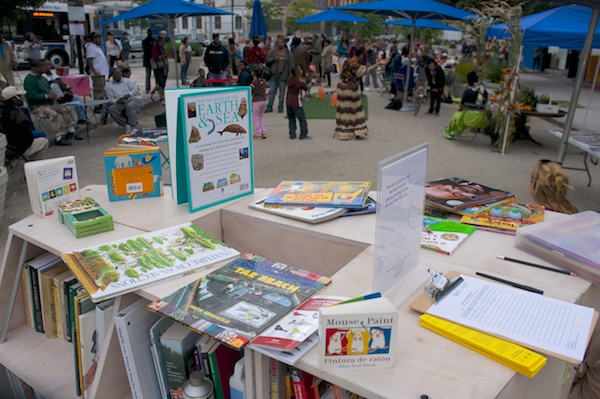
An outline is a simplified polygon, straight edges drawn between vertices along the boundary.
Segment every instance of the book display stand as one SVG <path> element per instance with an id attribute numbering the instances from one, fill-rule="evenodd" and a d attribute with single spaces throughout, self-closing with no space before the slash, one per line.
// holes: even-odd
<path id="1" fill-rule="evenodd" d="M 253 195 L 194 213 L 189 212 L 187 206 L 177 206 L 167 188 L 163 197 L 146 199 L 138 202 L 109 202 L 105 185 L 83 187 L 81 196 L 92 196 L 113 216 L 115 230 L 77 239 L 55 217 L 43 218 L 33 215 L 11 225 L 0 272 L 0 363 L 24 380 L 43 396 L 49 398 L 76 398 L 71 343 L 58 339 L 49 339 L 27 326 L 20 287 L 21 270 L 26 261 L 46 251 L 59 254 L 192 221 L 206 231 L 241 252 L 251 252 L 330 277 L 334 281 L 319 294 L 356 297 L 364 294 L 372 284 L 376 218 L 374 214 L 350 218 L 340 218 L 316 225 L 249 209 L 247 205 L 268 195 L 270 190 L 257 189 Z M 508 276 L 541 289 L 549 297 L 589 306 L 599 303 L 598 287 L 580 278 L 546 271 L 496 259 L 497 253 L 534 262 L 540 260 L 513 247 L 514 237 L 477 230 L 451 257 L 426 250 L 421 251 L 421 266 L 412 270 L 396 288 L 394 293 L 399 323 L 395 365 L 391 369 L 325 372 L 320 371 L 317 349 L 313 349 L 295 364 L 297 368 L 368 398 L 414 398 L 424 394 L 437 398 L 565 398 L 573 375 L 563 383 L 565 361 L 548 357 L 548 364 L 532 379 L 419 326 L 419 313 L 412 310 L 408 305 L 422 293 L 427 281 L 426 267 L 445 273 L 453 269 L 472 275 L 479 271 Z M 128 398 L 132 397 L 113 319 L 111 317 L 89 398 Z M 247 398 L 270 398 L 269 358 L 250 349 L 245 350 L 245 387 Z M 202 272 L 161 283 L 116 298 L 113 315 L 142 297 L 150 301 L 160 298 L 200 277 Z M 548 211 L 547 220 L 557 219 L 562 216 Z"/>

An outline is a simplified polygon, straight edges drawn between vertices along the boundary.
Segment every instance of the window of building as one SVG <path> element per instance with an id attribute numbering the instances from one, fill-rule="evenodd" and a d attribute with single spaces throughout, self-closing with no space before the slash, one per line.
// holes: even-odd
<path id="1" fill-rule="evenodd" d="M 220 16 L 215 16 L 215 28 L 216 30 L 220 30 L 222 29 L 221 18 Z"/>
<path id="2" fill-rule="evenodd" d="M 203 24 L 202 22 L 203 18 L 201 17 L 196 17 L 196 27 L 197 29 L 201 29 L 203 28 Z"/>
<path id="3" fill-rule="evenodd" d="M 237 30 L 241 30 L 242 28 L 242 17 L 240 16 L 236 16 L 235 19 L 235 29 Z"/>
<path id="4" fill-rule="evenodd" d="M 188 29 L 188 19 L 189 18 L 186 17 L 182 18 L 182 29 Z"/>

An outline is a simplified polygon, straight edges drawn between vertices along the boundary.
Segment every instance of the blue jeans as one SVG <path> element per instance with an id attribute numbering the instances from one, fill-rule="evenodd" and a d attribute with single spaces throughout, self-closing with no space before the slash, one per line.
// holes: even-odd
<path id="1" fill-rule="evenodd" d="M 268 102 L 266 110 L 268 111 L 272 111 L 275 97 L 277 90 L 279 90 L 279 94 L 278 111 L 282 112 L 284 107 L 285 92 L 286 88 L 287 79 L 284 79 L 279 76 L 272 76 L 268 83 L 270 92 L 269 95 Z"/>
<path id="2" fill-rule="evenodd" d="M 308 133 L 307 122 L 304 109 L 301 107 L 287 107 L 287 112 L 289 127 L 289 135 L 292 140 L 296 137 L 296 118 L 298 119 L 300 127 L 300 138 L 306 137 Z"/>
<path id="3" fill-rule="evenodd" d="M 208 72 L 208 79 L 225 79 L 227 78 L 227 74 L 226 71 L 222 71 L 219 73 Z"/>
<path id="4" fill-rule="evenodd" d="M 76 106 L 74 107 L 78 118 L 78 120 L 86 120 L 87 118 L 84 107 L 82 106 Z M 81 97 L 78 95 L 74 94 L 73 97 L 73 101 L 80 102 L 81 102 Z"/>
<path id="5" fill-rule="evenodd" d="M 182 84 L 186 84 L 187 79 L 187 73 L 190 63 L 182 63 L 181 68 L 181 82 Z"/>

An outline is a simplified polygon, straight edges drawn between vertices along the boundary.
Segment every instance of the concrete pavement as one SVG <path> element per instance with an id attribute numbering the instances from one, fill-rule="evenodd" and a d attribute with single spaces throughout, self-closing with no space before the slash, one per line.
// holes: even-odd
<path id="1" fill-rule="evenodd" d="M 480 135 L 471 143 L 467 140 L 448 141 L 442 134 L 445 126 L 456 109 L 455 104 L 443 104 L 440 118 L 425 114 L 418 118 L 409 113 L 384 109 L 389 100 L 375 91 L 365 92 L 369 101 L 368 139 L 345 142 L 332 139 L 335 120 L 308 120 L 309 134 L 313 140 L 289 140 L 285 114 L 271 113 L 264 115 L 269 139 L 253 142 L 253 149 L 256 187 L 273 187 L 283 180 L 342 180 L 347 179 L 370 180 L 377 186 L 377 164 L 381 160 L 424 142 L 429 143 L 428 179 L 458 176 L 502 189 L 513 190 L 521 201 L 532 201 L 528 192 L 531 169 L 539 159 L 557 159 L 559 140 L 548 134 L 550 124 L 537 118 L 529 118 L 530 133 L 542 146 L 526 141 L 517 141 L 511 144 L 507 154 L 501 155 L 491 151 L 489 137 Z M 104 150 L 115 144 L 122 131 L 117 132 L 115 123 L 110 119 L 109 123 L 92 132 L 90 141 L 73 142 L 71 147 L 50 146 L 47 153 L 48 158 L 75 154 L 79 171 L 80 186 L 106 183 L 102 155 Z M 22 179 L 22 170 L 12 171 L 8 186 L 4 217 L 0 227 L 0 242 L 4 245 L 7 234 L 7 226 L 31 214 L 26 185 Z M 574 191 L 569 196 L 579 210 L 600 210 L 600 167 L 592 166 L 592 187 L 587 187 L 587 174 L 579 171 L 568 171 Z M 525 74 L 521 75 L 523 86 L 535 87 L 538 93 L 552 93 L 555 99 L 569 100 L 573 84 L 572 80 L 547 74 Z M 600 120 L 600 94 L 594 92 L 585 122 L 585 108 L 578 109 L 575 118 L 575 126 L 598 127 Z M 154 127 L 154 116 L 162 112 L 161 106 L 144 94 L 144 108 L 141 113 L 140 122 L 143 127 Z M 133 78 L 143 92 L 144 72 L 140 62 L 132 62 Z M 567 155 L 565 165 L 581 166 L 583 157 L 577 155 Z M 583 88 L 579 104 L 586 106 L 591 90 Z M 175 79 L 169 79 L 166 87 L 175 87 Z"/>

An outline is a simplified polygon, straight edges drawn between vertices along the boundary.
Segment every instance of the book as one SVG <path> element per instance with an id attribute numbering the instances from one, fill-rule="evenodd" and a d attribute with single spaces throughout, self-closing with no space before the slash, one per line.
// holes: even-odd
<path id="1" fill-rule="evenodd" d="M 385 296 L 371 299 L 345 303 L 320 308 L 319 335 L 320 339 L 319 344 L 320 367 L 322 371 L 388 368 L 393 366 L 396 354 L 397 324 L 398 317 L 395 307 Z"/>
<path id="2" fill-rule="evenodd" d="M 297 346 L 291 351 L 283 351 L 260 346 L 253 346 L 249 344 L 249 348 L 270 358 L 275 359 L 282 363 L 292 366 L 297 362 L 313 348 L 318 344 L 319 338 L 318 333 L 314 333 L 306 338 Z"/>
<path id="3" fill-rule="evenodd" d="M 265 198 L 249 204 L 249 207 L 256 210 L 281 216 L 314 224 L 319 223 L 336 218 L 348 212 L 349 208 L 333 208 L 325 207 L 303 206 L 270 205 L 264 204 L 266 197 Z"/>
<path id="4" fill-rule="evenodd" d="M 162 171 L 159 147 L 155 146 L 150 146 L 126 144 L 119 144 L 104 151 L 104 161 L 106 176 L 107 187 L 110 201 L 128 200 L 144 198 L 158 197 L 163 195 L 163 188 Z"/>
<path id="5" fill-rule="evenodd" d="M 197 281 L 187 285 L 171 294 L 150 304 L 149 309 L 176 320 L 196 331 L 210 336 L 236 349 L 241 348 L 280 318 L 315 294 L 331 282 L 329 278 L 255 255 L 247 253 L 224 266 L 211 272 Z"/>
<path id="6" fill-rule="evenodd" d="M 44 253 L 26 262 L 22 269 L 21 284 L 23 300 L 26 313 L 26 323 L 31 327 L 35 329 L 34 300 L 34 294 L 39 295 L 37 280 L 37 276 L 33 276 L 31 273 L 31 268 L 37 269 L 51 262 L 56 262 L 58 258 L 56 255 L 49 253 Z M 33 281 L 36 280 L 36 285 L 34 290 Z"/>
<path id="7" fill-rule="evenodd" d="M 31 286 L 30 285 L 31 295 L 31 299 L 33 311 L 33 317 L 34 327 L 36 331 L 44 333 L 43 300 L 43 296 L 41 286 L 41 273 L 45 270 L 49 269 L 61 263 L 60 258 L 53 254 L 47 254 L 48 257 L 44 256 L 35 259 L 38 261 L 33 261 L 28 264 Z"/>
<path id="8" fill-rule="evenodd" d="M 58 338 L 66 340 L 66 322 L 67 316 L 66 305 L 66 301 L 63 294 L 65 281 L 68 281 L 74 279 L 73 273 L 67 270 L 53 277 L 52 282 L 52 288 L 54 300 L 55 310 L 56 336 Z"/>
<path id="9" fill-rule="evenodd" d="M 114 230 L 113 218 L 101 207 L 97 203 L 93 198 L 87 197 L 86 198 L 60 203 L 58 206 L 58 212 L 59 222 L 65 225 L 76 238 L 80 238 L 99 233 Z"/>
<path id="10" fill-rule="evenodd" d="M 285 376 L 287 372 L 287 366 L 277 360 L 273 358 L 270 358 L 270 370 L 269 374 L 270 380 L 270 399 L 287 399 L 285 393 Z"/>
<path id="11" fill-rule="evenodd" d="M 215 395 L 215 399 L 231 399 L 229 381 L 231 376 L 233 375 L 235 363 L 241 358 L 241 352 L 219 342 L 208 351 L 208 359 L 211 370 L 211 375 L 214 385 Z"/>
<path id="12" fill-rule="evenodd" d="M 100 354 L 104 346 L 106 335 L 109 330 L 109 324 L 112 318 L 113 309 L 114 303 L 114 299 L 110 299 L 96 304 L 95 311 L 96 322 L 97 340 L 97 348 L 98 354 Z"/>
<path id="13" fill-rule="evenodd" d="M 452 213 L 463 216 L 470 216 L 474 217 L 495 207 L 515 201 L 516 197 L 510 197 L 500 200 L 494 201 L 465 208 L 458 210 L 453 211 Z M 434 216 L 433 214 L 429 216 Z"/>
<path id="14" fill-rule="evenodd" d="M 292 367 L 290 370 L 294 399 L 315 399 L 314 392 L 312 388 L 312 381 L 314 377 L 310 374 L 302 370 L 298 369 Z"/>
<path id="15" fill-rule="evenodd" d="M 527 226 L 522 226 L 516 230 L 515 247 L 577 274 L 578 276 L 596 284 L 600 284 L 600 234 L 600 214 L 593 211 L 586 211 L 575 214 L 563 216 L 555 220 Z"/>
<path id="16" fill-rule="evenodd" d="M 268 205 L 286 205 L 328 207 L 361 208 L 365 206 L 371 186 L 371 182 L 367 181 L 282 181 L 269 196 L 265 199 L 264 203 Z"/>
<path id="17" fill-rule="evenodd" d="M 160 342 L 163 354 L 163 359 L 167 374 L 167 378 L 168 386 L 171 398 L 178 398 L 183 397 L 183 384 L 189 377 L 190 373 L 196 369 L 194 354 L 196 341 L 199 335 L 180 323 L 173 323 L 160 337 Z"/>
<path id="18" fill-rule="evenodd" d="M 514 193 L 490 187 L 457 177 L 441 179 L 428 182 L 425 188 L 425 204 L 431 206 L 452 212 L 477 205 L 505 199 L 511 197 L 515 197 Z"/>
<path id="19" fill-rule="evenodd" d="M 420 315 L 420 325 L 492 359 L 497 361 L 510 368 L 532 379 L 542 368 L 547 362 L 546 358 L 535 352 L 521 346 L 479 331 L 433 316 L 426 314 Z"/>
<path id="20" fill-rule="evenodd" d="M 56 310 L 56 306 L 53 285 L 53 278 L 59 274 L 67 270 L 66 265 L 62 262 L 61 262 L 40 272 L 40 287 L 42 303 L 42 312 L 44 331 L 47 338 L 57 338 Z"/>
<path id="21" fill-rule="evenodd" d="M 469 216 L 465 215 L 461 217 L 460 222 L 463 223 L 477 226 L 478 229 L 497 232 L 502 232 L 514 235 L 518 227 L 539 223 L 543 221 L 545 208 L 541 205 L 514 201 L 503 205 L 494 207 L 481 213 L 476 216 Z"/>
<path id="22" fill-rule="evenodd" d="M 61 307 L 63 308 L 64 316 L 62 321 L 65 338 L 68 342 L 72 342 L 72 336 L 71 319 L 70 321 L 71 314 L 72 298 L 70 298 L 70 294 L 71 286 L 76 284 L 80 286 L 80 285 L 75 276 L 71 274 L 71 277 L 60 282 L 61 292 Z"/>
<path id="23" fill-rule="evenodd" d="M 176 321 L 162 317 L 152 325 L 149 331 L 151 350 L 154 365 L 157 379 L 161 393 L 161 397 L 164 399 L 171 399 L 171 397 L 168 385 L 168 379 L 165 360 L 164 362 L 164 355 L 160 341 L 160 336 Z"/>
<path id="24" fill-rule="evenodd" d="M 253 349 L 258 346 L 278 351 L 285 351 L 289 352 L 293 351 L 305 340 L 317 332 L 319 325 L 319 309 L 324 306 L 328 306 L 349 299 L 345 297 L 315 295 L 286 315 L 257 336 L 249 346 Z"/>
<path id="25" fill-rule="evenodd" d="M 90 248 L 61 254 L 70 269 L 85 288 L 94 301 L 111 298 L 126 293 L 134 291 L 153 283 L 202 269 L 218 266 L 237 256 L 239 252 L 229 247 L 192 223 L 187 223 L 124 239 L 110 242 Z"/>
<path id="26" fill-rule="evenodd" d="M 347 212 L 342 214 L 341 217 L 352 216 L 374 213 L 377 211 L 378 203 L 373 198 L 369 197 L 368 196 L 365 205 L 361 208 L 349 208 Z"/>
<path id="27" fill-rule="evenodd" d="M 75 160 L 75 156 L 67 156 L 58 158 L 27 162 L 24 165 L 24 169 L 26 178 L 30 201 L 33 213 L 42 217 L 47 217 L 55 214 L 58 204 L 64 202 L 74 200 L 80 198 L 80 191 Z"/>
<path id="28" fill-rule="evenodd" d="M 161 392 L 154 368 L 151 349 L 149 330 L 161 317 L 147 310 L 148 300 L 140 299 L 118 312 L 114 319 L 125 367 L 128 377 L 133 399 L 161 399 Z"/>
<path id="29" fill-rule="evenodd" d="M 427 216 L 423 216 L 423 224 L 421 244 L 421 248 L 431 250 L 448 255 L 450 255 L 477 229 L 473 226 L 467 225 L 455 221 Z"/>
<path id="30" fill-rule="evenodd" d="M 74 326 L 76 340 L 74 340 L 75 368 L 76 383 L 79 396 L 88 397 L 87 391 L 93 382 L 97 365 L 97 350 L 95 328 L 95 319 L 94 304 L 86 292 L 79 292 L 74 299 L 75 327 Z"/>

